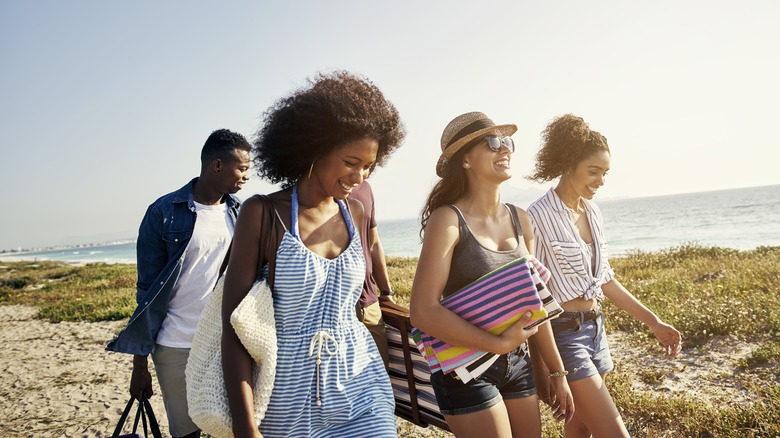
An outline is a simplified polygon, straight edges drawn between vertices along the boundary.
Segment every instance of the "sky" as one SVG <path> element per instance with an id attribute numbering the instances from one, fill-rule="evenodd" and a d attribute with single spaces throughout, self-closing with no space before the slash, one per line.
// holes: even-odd
<path id="1" fill-rule="evenodd" d="M 277 100 L 304 86 L 315 73 L 345 70 L 370 78 L 397 108 L 408 132 L 403 146 L 371 176 L 379 221 L 417 217 L 434 182 L 442 130 L 457 114 L 482 111 L 497 123 L 515 123 L 519 129 L 513 137 L 518 148 L 512 159 L 513 178 L 504 185 L 505 198 L 540 193 L 552 184 L 534 184 L 524 178 L 532 169 L 542 130 L 555 117 L 572 112 L 607 137 L 612 152 L 611 169 L 597 199 L 636 197 L 780 184 L 778 126 L 780 91 L 780 3 L 773 1 L 543 1 L 260 1 L 107 1 L 0 0 L 0 191 L 0 250 L 49 246 L 135 238 L 145 210 L 157 197 L 179 188 L 200 172 L 199 152 L 210 132 L 225 127 L 251 138 L 261 124 L 263 112 Z M 276 190 L 254 174 L 238 197 Z"/>

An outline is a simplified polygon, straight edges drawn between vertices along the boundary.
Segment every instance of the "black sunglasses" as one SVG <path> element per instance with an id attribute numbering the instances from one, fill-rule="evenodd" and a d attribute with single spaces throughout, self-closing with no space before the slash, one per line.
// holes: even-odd
<path id="1" fill-rule="evenodd" d="M 510 153 L 514 153 L 515 147 L 513 140 L 510 136 L 501 137 L 495 136 L 486 136 L 485 139 L 490 149 L 495 152 L 499 152 L 502 144 L 507 146 L 510 151 Z"/>

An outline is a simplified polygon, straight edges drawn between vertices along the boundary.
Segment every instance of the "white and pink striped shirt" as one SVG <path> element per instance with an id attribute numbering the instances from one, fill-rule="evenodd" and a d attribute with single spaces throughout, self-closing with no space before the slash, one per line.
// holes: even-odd
<path id="1" fill-rule="evenodd" d="M 591 252 L 589 246 L 580 236 L 569 210 L 554 190 L 550 189 L 545 195 L 531 204 L 527 211 L 533 221 L 534 229 L 536 258 L 550 270 L 551 278 L 547 285 L 554 298 L 561 303 L 580 297 L 587 299 L 597 298 L 599 302 L 605 299 L 601 286 L 612 280 L 615 274 L 608 261 L 607 243 L 601 213 L 597 205 L 590 201 L 582 199 L 592 233 L 595 252 L 594 263 L 591 267 Z"/>

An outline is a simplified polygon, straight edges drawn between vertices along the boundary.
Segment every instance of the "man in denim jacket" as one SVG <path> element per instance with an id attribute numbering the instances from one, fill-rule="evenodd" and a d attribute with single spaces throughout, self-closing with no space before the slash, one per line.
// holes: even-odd
<path id="1" fill-rule="evenodd" d="M 198 437 L 200 432 L 187 413 L 184 372 L 196 325 L 208 297 L 216 282 L 220 265 L 228 250 L 238 212 L 239 202 L 234 195 L 248 179 L 251 146 L 242 135 L 223 129 L 212 132 L 201 150 L 201 173 L 181 189 L 163 196 L 150 205 L 141 223 L 137 243 L 137 263 L 138 277 L 136 298 L 138 305 L 127 325 L 107 346 L 108 350 L 133 354 L 133 370 L 130 387 L 131 396 L 138 398 L 152 396 L 152 379 L 148 368 L 147 357 L 151 352 L 168 417 L 171 435 L 175 437 Z"/>

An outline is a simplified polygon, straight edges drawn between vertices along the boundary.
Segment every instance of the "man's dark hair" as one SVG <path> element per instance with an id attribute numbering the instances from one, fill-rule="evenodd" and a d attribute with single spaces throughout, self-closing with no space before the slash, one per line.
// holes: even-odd
<path id="1" fill-rule="evenodd" d="M 201 159 L 202 165 L 206 165 L 216 159 L 228 160 L 230 157 L 231 152 L 236 149 L 240 150 L 251 151 L 252 146 L 243 135 L 226 129 L 219 129 L 212 132 L 206 141 L 201 152 Z"/>

